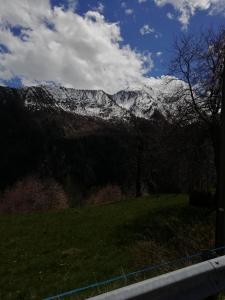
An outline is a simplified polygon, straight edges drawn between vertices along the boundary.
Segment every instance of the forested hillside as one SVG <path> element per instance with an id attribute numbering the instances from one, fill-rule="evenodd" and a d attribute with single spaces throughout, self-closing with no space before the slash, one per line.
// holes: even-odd
<path id="1" fill-rule="evenodd" d="M 32 107 L 26 104 L 20 90 L 5 88 L 1 88 L 0 103 L 0 111 L 1 151 L 0 155 L 1 177 L 1 191 L 18 190 L 18 181 L 26 189 L 27 181 L 40 181 L 44 184 L 45 180 L 52 180 L 64 190 L 71 206 L 84 205 L 89 199 L 98 198 L 98 192 L 104 197 L 104 190 L 119 199 L 124 195 L 140 195 L 148 193 L 171 192 L 187 192 L 191 190 L 198 190 L 205 191 L 214 188 L 215 175 L 212 151 L 207 130 L 200 121 L 185 123 L 167 120 L 159 110 L 155 110 L 149 119 L 138 117 L 131 113 L 129 118 L 123 119 L 119 118 L 106 120 L 100 117 L 79 115 L 70 111 L 66 111 L 54 105 L 54 99 L 51 99 L 52 103 L 46 107 L 45 103 L 49 100 L 45 94 L 37 93 L 34 97 L 38 98 L 40 107 Z"/>

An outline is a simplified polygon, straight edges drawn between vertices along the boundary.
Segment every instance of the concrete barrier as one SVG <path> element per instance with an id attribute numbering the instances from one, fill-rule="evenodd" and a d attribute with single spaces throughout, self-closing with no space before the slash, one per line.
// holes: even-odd
<path id="1" fill-rule="evenodd" d="M 147 280 L 118 289 L 95 297 L 89 298 L 89 300 L 152 300 L 200 300 L 217 294 L 225 289 L 225 255 L 217 258 L 213 259 L 169 273 Z"/>

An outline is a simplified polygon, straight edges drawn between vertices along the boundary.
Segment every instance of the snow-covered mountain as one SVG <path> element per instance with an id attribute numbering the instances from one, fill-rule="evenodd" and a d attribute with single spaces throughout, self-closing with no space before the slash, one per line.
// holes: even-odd
<path id="1" fill-rule="evenodd" d="M 61 110 L 83 116 L 96 117 L 106 120 L 126 120 L 132 115 L 149 120 L 156 110 L 165 116 L 166 111 L 174 109 L 174 103 L 167 100 L 172 98 L 166 90 L 161 87 L 136 90 L 132 91 L 129 90 L 121 91 L 113 95 L 108 94 L 101 90 L 79 90 L 57 86 L 38 86 L 34 87 L 26 87 L 16 90 L 26 107 L 31 110 Z M 0 92 L 0 96 L 6 88 L 9 94 L 10 90 L 11 89 L 2 87 Z M 10 92 L 15 91 L 12 88 Z"/>
<path id="2" fill-rule="evenodd" d="M 21 89 L 25 103 L 28 108 L 37 110 L 46 109 L 54 109 L 54 108 L 84 116 L 98 117 L 107 120 L 117 118 L 122 118 L 126 117 L 127 111 L 117 104 L 114 100 L 113 96 L 109 95 L 104 92 L 100 90 L 78 90 L 69 88 L 59 87 L 43 86 L 38 87 L 30 87 Z M 42 99 L 48 100 L 43 103 Z"/>

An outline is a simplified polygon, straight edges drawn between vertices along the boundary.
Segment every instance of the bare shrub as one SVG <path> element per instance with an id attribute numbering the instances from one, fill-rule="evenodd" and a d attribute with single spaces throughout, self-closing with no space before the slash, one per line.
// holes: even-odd
<path id="1" fill-rule="evenodd" d="M 55 180 L 51 179 L 42 180 L 37 177 L 33 176 L 29 176 L 24 178 L 16 183 L 3 194 L 0 199 L 0 211 L 9 213 L 14 212 L 20 212 L 43 211 L 53 209 L 63 209 L 68 207 L 68 200 L 66 194 L 62 188 Z"/>
<path id="2" fill-rule="evenodd" d="M 87 202 L 90 204 L 103 204 L 115 202 L 123 200 L 122 199 L 122 192 L 120 187 L 116 185 L 108 185 L 99 189 L 90 196 Z"/>

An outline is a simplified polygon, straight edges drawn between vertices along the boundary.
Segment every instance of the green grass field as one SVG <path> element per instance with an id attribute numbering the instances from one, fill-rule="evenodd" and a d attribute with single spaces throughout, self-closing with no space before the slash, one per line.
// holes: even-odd
<path id="1" fill-rule="evenodd" d="M 142 266 L 172 259 L 194 253 L 200 249 L 212 248 L 214 237 L 213 233 L 214 213 L 206 209 L 200 209 L 192 208 L 187 205 L 187 198 L 183 195 L 162 195 L 128 200 L 118 203 L 99 206 L 91 206 L 80 209 L 70 209 L 58 212 L 38 213 L 14 215 L 0 215 L 0 222 L 0 299 L 39 299 L 105 279 L 139 269 Z M 104 291 L 104 289 L 91 290 L 90 295 L 96 294 Z"/>

